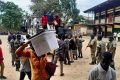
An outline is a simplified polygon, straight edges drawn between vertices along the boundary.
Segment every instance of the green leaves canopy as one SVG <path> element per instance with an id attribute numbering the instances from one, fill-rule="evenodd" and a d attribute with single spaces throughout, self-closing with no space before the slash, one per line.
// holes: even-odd
<path id="1" fill-rule="evenodd" d="M 58 15 L 62 17 L 71 16 L 74 18 L 72 19 L 77 19 L 75 18 L 79 15 L 79 11 L 76 7 L 76 0 L 35 0 L 34 4 L 31 6 L 31 10 L 33 11 L 35 15 L 41 17 L 41 15 L 42 15 L 44 11 L 49 12 L 53 12 L 53 13 Z"/>
<path id="2" fill-rule="evenodd" d="M 0 9 L 1 15 L 0 13 L 2 21 L 2 25 L 8 29 L 15 29 L 15 30 L 20 28 L 20 26 L 22 19 L 22 10 L 16 5 L 12 2 L 5 2 L 7 3 L 2 2 L 0 5 Z"/>

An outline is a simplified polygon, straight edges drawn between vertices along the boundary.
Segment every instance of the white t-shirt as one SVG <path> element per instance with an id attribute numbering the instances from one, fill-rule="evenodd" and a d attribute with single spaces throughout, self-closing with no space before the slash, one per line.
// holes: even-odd
<path id="1" fill-rule="evenodd" d="M 106 71 L 101 67 L 100 63 L 96 66 L 90 71 L 88 80 L 116 80 L 116 74 L 115 70 L 110 67 L 109 67 L 108 71 Z"/>

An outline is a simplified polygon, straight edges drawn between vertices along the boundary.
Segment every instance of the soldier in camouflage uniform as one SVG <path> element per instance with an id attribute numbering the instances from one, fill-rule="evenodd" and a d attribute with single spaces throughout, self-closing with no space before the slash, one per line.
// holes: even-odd
<path id="1" fill-rule="evenodd" d="M 107 51 L 111 53 L 112 55 L 112 60 L 111 67 L 115 69 L 114 63 L 114 59 L 116 48 L 116 41 L 115 43 L 114 39 L 113 36 L 109 37 L 109 41 L 107 45 Z"/>
<path id="2" fill-rule="evenodd" d="M 22 35 L 18 34 L 16 36 L 15 44 L 14 42 L 15 50 L 16 50 L 20 47 L 21 41 L 20 42 L 21 38 L 21 36 Z M 20 65 L 20 60 L 18 56 L 16 54 L 16 64 L 15 62 L 16 67 L 16 71 L 19 71 Z"/>
<path id="3" fill-rule="evenodd" d="M 89 64 L 92 65 L 96 64 L 96 59 L 95 54 L 97 46 L 97 41 L 94 35 L 91 35 L 91 38 L 89 42 L 87 47 L 90 47 L 91 51 L 91 54 L 92 62 Z"/>
<path id="4" fill-rule="evenodd" d="M 102 55 L 106 50 L 106 44 L 103 40 L 102 42 L 102 35 L 98 35 L 97 41 L 98 39 L 97 44 L 97 52 L 96 56 L 97 64 L 99 64 L 99 63 L 102 59 Z"/>

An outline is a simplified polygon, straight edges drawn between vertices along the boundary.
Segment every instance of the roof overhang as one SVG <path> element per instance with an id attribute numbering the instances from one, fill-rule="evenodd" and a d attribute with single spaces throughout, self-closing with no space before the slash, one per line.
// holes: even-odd
<path id="1" fill-rule="evenodd" d="M 104 2 L 89 9 L 84 11 L 84 13 L 91 12 L 98 12 L 110 9 L 115 7 L 120 6 L 120 0 L 108 0 Z"/>

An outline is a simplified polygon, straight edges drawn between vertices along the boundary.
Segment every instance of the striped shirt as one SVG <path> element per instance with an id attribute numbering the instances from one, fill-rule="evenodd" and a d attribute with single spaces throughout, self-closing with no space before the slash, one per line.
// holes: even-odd
<path id="1" fill-rule="evenodd" d="M 97 65 L 97 66 L 90 71 L 88 80 L 116 80 L 116 74 L 115 70 L 113 70 L 110 66 L 108 70 L 109 71 L 106 71 L 102 68 L 100 64 Z"/>

